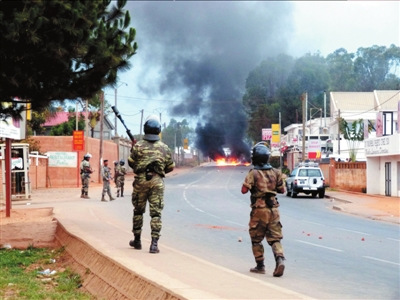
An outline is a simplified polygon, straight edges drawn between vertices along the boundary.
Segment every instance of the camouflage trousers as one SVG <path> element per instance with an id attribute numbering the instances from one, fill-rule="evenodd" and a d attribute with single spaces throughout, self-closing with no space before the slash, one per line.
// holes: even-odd
<path id="1" fill-rule="evenodd" d="M 103 184 L 102 197 L 104 197 L 106 193 L 107 193 L 110 198 L 112 198 L 110 186 L 110 182 L 105 180 L 103 180 Z"/>
<path id="2" fill-rule="evenodd" d="M 145 212 L 147 201 L 149 204 L 149 212 L 151 219 L 150 223 L 151 231 L 151 237 L 155 238 L 159 238 L 162 225 L 161 216 L 164 205 L 163 195 L 164 197 L 164 179 L 157 175 L 154 175 L 153 178 L 147 181 L 143 173 L 143 176 L 136 176 L 133 184 L 132 203 L 134 207 L 133 212 L 133 227 L 132 231 L 134 235 L 141 235 L 143 224 L 143 215 Z"/>
<path id="3" fill-rule="evenodd" d="M 86 196 L 88 195 L 89 183 L 89 179 L 90 179 L 89 177 L 84 175 L 85 176 L 81 176 L 82 189 L 81 190 L 81 195 L 86 195 Z"/>
<path id="4" fill-rule="evenodd" d="M 124 183 L 125 179 L 124 176 L 121 176 L 117 177 L 115 181 L 117 189 L 117 194 L 119 195 L 121 191 L 121 196 L 123 195 L 124 189 Z"/>
<path id="5" fill-rule="evenodd" d="M 280 241 L 283 237 L 282 232 L 282 226 L 280 220 L 280 214 L 278 208 L 264 208 L 253 208 L 250 214 L 249 231 L 252 243 L 252 249 L 254 257 L 257 262 L 264 262 L 264 248 L 262 242 L 265 237 L 272 250 L 275 258 L 279 256 L 284 258 L 283 248 Z"/>

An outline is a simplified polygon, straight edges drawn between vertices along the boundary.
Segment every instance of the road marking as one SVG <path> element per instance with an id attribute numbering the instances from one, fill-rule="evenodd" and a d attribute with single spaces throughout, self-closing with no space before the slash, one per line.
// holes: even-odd
<path id="1" fill-rule="evenodd" d="M 366 258 L 368 259 L 377 261 L 386 263 L 391 264 L 397 265 L 400 266 L 400 263 L 397 263 L 389 261 L 376 258 L 368 256 L 363 256 L 361 257 Z"/>
<path id="2" fill-rule="evenodd" d="M 389 240 L 393 241 L 400 242 L 400 240 L 398 239 L 390 238 L 386 238 Z"/>
<path id="3" fill-rule="evenodd" d="M 303 220 L 303 222 L 316 225 L 322 226 L 326 227 L 326 225 L 321 223 L 313 222 L 305 220 Z"/>
<path id="4" fill-rule="evenodd" d="M 307 244 L 310 245 L 317 247 L 323 248 L 334 251 L 339 252 L 343 252 L 343 250 L 338 249 L 329 247 L 316 244 L 300 240 L 295 240 L 301 243 Z"/>
<path id="5" fill-rule="evenodd" d="M 241 223 L 236 222 L 227 220 L 224 220 L 228 223 L 232 223 L 230 224 L 238 225 L 243 227 L 247 227 Z"/>
<path id="6" fill-rule="evenodd" d="M 364 232 L 363 232 L 352 230 L 347 229 L 338 227 L 336 227 L 336 229 L 349 232 L 360 234 L 365 235 L 372 235 Z"/>

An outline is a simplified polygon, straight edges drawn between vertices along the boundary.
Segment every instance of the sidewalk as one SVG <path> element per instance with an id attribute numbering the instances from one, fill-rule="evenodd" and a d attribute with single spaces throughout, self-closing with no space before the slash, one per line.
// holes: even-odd
<path id="1" fill-rule="evenodd" d="M 342 191 L 336 191 L 326 190 L 326 196 L 330 201 L 332 205 L 332 209 L 370 219 L 398 224 L 400 224 L 400 197 L 388 197 L 380 195 L 370 195 L 361 193 Z"/>

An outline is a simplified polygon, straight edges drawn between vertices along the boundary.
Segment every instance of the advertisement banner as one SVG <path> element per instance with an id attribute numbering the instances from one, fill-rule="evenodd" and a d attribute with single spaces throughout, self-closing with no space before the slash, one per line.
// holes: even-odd
<path id="1" fill-rule="evenodd" d="M 272 124 L 272 142 L 277 143 L 281 142 L 280 141 L 280 128 L 279 124 Z"/>
<path id="2" fill-rule="evenodd" d="M 262 140 L 265 141 L 270 141 L 272 137 L 272 129 L 270 128 L 263 128 L 262 131 Z"/>

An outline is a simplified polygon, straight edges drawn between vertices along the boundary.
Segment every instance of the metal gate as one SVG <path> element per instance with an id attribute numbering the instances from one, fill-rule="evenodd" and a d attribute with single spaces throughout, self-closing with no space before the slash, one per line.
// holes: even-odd
<path id="1" fill-rule="evenodd" d="M 387 196 L 391 196 L 391 164 L 390 162 L 386 162 L 385 165 L 385 195 Z"/>

